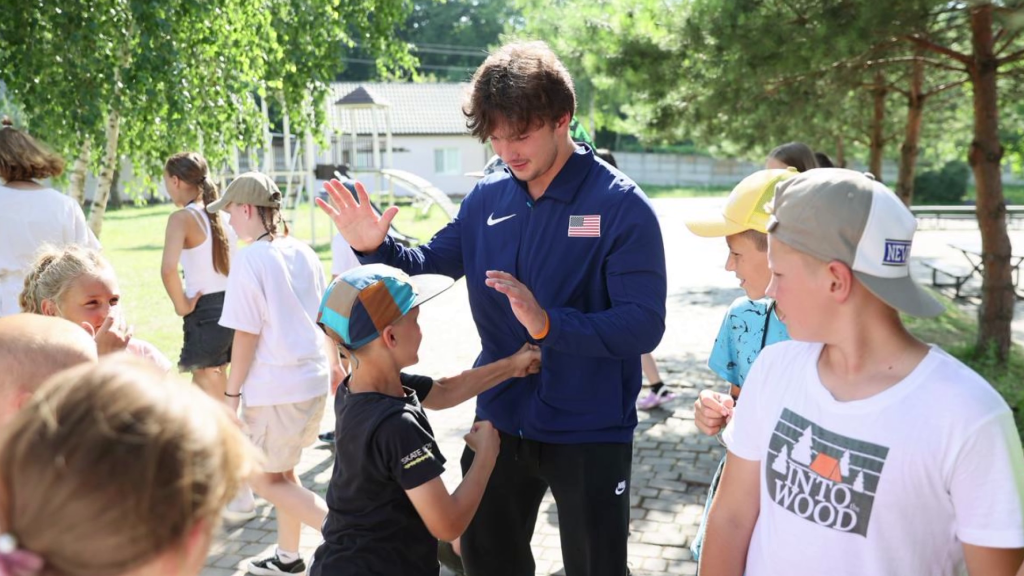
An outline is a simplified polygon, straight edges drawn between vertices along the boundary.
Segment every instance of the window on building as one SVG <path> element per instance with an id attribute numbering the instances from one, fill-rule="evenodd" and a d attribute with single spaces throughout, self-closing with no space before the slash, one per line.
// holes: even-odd
<path id="1" fill-rule="evenodd" d="M 435 162 L 435 173 L 443 175 L 461 175 L 462 173 L 460 149 L 456 148 L 440 148 L 434 150 Z"/>

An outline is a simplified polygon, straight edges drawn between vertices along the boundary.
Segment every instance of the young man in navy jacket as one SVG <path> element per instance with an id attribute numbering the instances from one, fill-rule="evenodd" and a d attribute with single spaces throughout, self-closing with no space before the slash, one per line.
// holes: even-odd
<path id="1" fill-rule="evenodd" d="M 526 339 L 542 347 L 542 371 L 514 384 L 502 384 L 478 397 L 477 418 L 491 421 L 500 432 L 501 451 L 478 512 L 462 539 L 463 558 L 469 575 L 533 576 L 535 566 L 529 544 L 542 497 L 549 487 L 557 503 L 566 576 L 624 576 L 626 569 L 632 439 L 637 420 L 635 404 L 641 384 L 640 355 L 654 350 L 664 332 L 666 289 L 664 249 L 658 221 L 645 195 L 633 181 L 570 139 L 569 125 L 575 111 L 575 91 L 567 70 L 543 42 L 508 44 L 489 57 L 474 75 L 472 93 L 464 110 L 471 133 L 489 143 L 509 168 L 483 178 L 461 205 L 458 217 L 421 248 L 405 249 L 385 235 L 397 209 L 392 207 L 378 217 L 371 209 L 364 188 L 357 184 L 359 203 L 336 180 L 327 185 L 334 206 L 320 203 L 364 263 L 384 262 L 412 274 L 433 273 L 466 278 L 471 310 L 483 345 L 477 366 L 514 354 Z M 474 454 L 467 449 L 462 464 L 467 470 Z"/>

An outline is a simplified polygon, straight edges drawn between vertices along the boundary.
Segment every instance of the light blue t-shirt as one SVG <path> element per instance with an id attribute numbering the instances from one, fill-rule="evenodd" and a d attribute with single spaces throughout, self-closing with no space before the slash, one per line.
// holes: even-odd
<path id="1" fill-rule="evenodd" d="M 708 362 L 708 367 L 726 381 L 741 388 L 755 360 L 762 349 L 762 340 L 765 346 L 790 339 L 786 327 L 777 317 L 773 307 L 769 311 L 770 299 L 752 300 L 744 296 L 734 301 L 728 310 L 718 334 Z"/>

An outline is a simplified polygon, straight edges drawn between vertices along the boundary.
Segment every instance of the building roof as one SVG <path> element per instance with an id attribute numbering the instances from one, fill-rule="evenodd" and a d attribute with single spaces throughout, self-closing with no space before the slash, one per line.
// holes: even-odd
<path id="1" fill-rule="evenodd" d="M 393 135 L 467 135 L 466 121 L 461 109 L 469 87 L 468 83 L 402 83 L 346 82 L 332 84 L 327 100 L 328 115 L 335 132 L 350 133 L 349 117 L 354 118 L 358 134 L 369 135 L 373 130 L 372 110 L 375 103 L 378 107 L 377 133 L 384 134 L 384 109 L 391 113 Z M 353 106 L 348 112 L 341 112 L 338 108 L 345 105 Z"/>

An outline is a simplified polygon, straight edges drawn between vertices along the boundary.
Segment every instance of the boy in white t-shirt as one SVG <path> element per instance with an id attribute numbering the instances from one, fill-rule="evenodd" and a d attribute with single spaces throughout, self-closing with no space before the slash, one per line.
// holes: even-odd
<path id="1" fill-rule="evenodd" d="M 287 227 L 279 231 L 281 194 L 271 178 L 255 171 L 241 175 L 227 187 L 222 198 L 206 207 L 208 211 L 226 210 L 239 239 L 250 243 L 238 252 L 231 265 L 220 324 L 235 330 L 230 371 L 225 394 L 229 406 L 236 410 L 244 394 L 242 416 L 249 438 L 265 454 L 264 471 L 251 481 L 254 490 L 277 507 L 278 547 L 273 555 L 249 563 L 248 572 L 261 576 L 304 573 L 307 568 L 299 553 L 300 528 L 303 523 L 319 530 L 327 512 L 326 502 L 316 494 L 304 488 L 295 472 L 302 450 L 315 441 L 332 376 L 340 380 L 337 354 L 315 322 L 326 284 L 320 260 L 308 245 L 287 235 Z"/>
<path id="2" fill-rule="evenodd" d="M 908 259 L 917 221 L 893 193 L 867 175 L 843 169 L 817 169 L 778 184 L 769 230 L 769 262 L 773 275 L 768 290 L 793 340 L 764 349 L 746 380 L 742 401 L 724 434 L 729 451 L 720 486 L 712 505 L 700 567 L 701 575 L 893 575 L 1014 574 L 1024 558 L 1024 462 L 1020 440 L 1007 404 L 980 376 L 938 348 L 918 341 L 903 326 L 898 311 L 917 316 L 936 316 L 944 307 L 910 279 Z"/>

